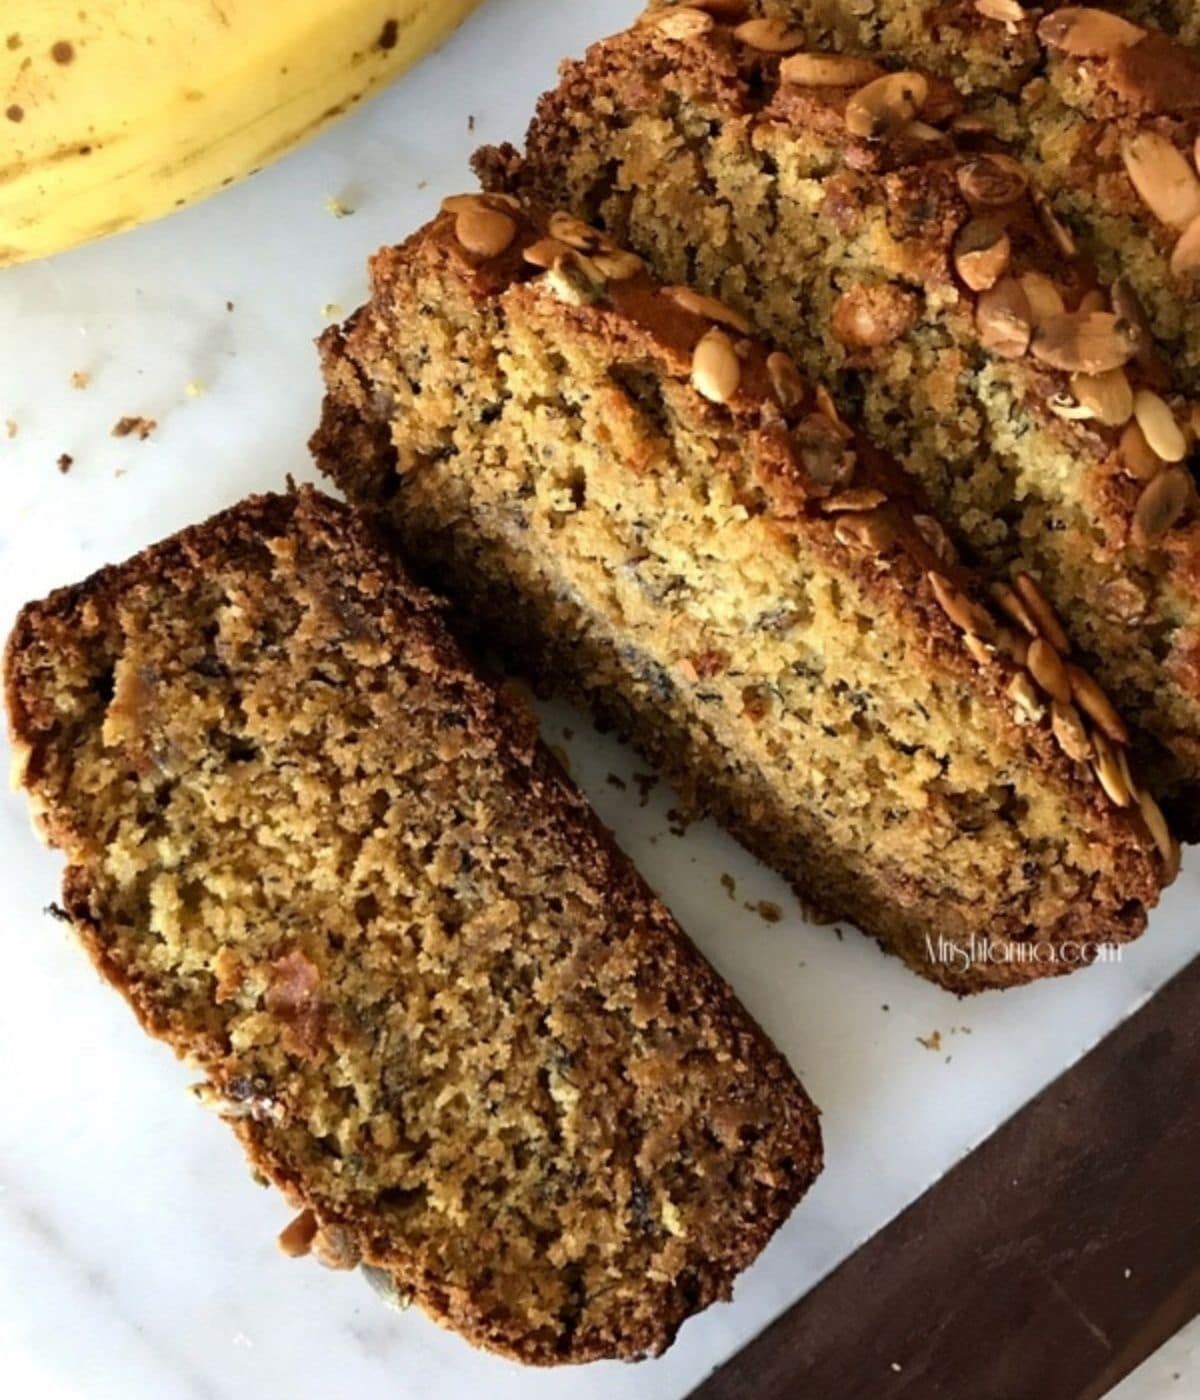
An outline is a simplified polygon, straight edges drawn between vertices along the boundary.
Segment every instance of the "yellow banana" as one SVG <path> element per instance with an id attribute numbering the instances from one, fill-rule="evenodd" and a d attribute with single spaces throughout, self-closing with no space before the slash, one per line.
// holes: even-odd
<path id="1" fill-rule="evenodd" d="M 312 135 L 435 47 L 480 0 L 86 0 L 4 0 L 0 7 L 0 266 L 31 259 L 159 217 L 248 175 Z"/>

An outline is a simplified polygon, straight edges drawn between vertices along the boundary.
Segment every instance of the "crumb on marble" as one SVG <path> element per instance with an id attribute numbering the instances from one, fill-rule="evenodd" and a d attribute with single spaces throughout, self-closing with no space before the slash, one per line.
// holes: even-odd
<path id="1" fill-rule="evenodd" d="M 71 386 L 77 390 L 84 390 L 88 388 L 92 379 L 92 375 L 90 371 L 84 370 L 77 370 L 72 372 L 70 379 Z"/>
<path id="2" fill-rule="evenodd" d="M 135 436 L 142 441 L 148 439 L 158 426 L 156 420 L 147 417 L 132 415 L 128 415 L 119 419 L 112 429 L 111 436 L 118 438 L 124 438 Z"/>
<path id="3" fill-rule="evenodd" d="M 65 475 L 69 472 L 74 464 L 74 458 L 69 454 L 63 451 L 57 459 L 57 467 L 60 473 Z"/>
<path id="4" fill-rule="evenodd" d="M 338 302 L 328 302 L 321 305 L 321 314 L 324 319 L 334 319 L 342 315 L 343 308 Z"/>
<path id="5" fill-rule="evenodd" d="M 190 398 L 197 398 L 203 395 L 206 390 L 206 386 L 203 381 L 192 379 L 184 387 L 185 395 Z"/>
<path id="6" fill-rule="evenodd" d="M 650 794 L 658 784 L 658 778 L 653 774 L 633 773 L 633 780 L 639 791 L 640 799 L 639 805 L 643 807 L 647 805 Z"/>
<path id="7" fill-rule="evenodd" d="M 772 901 L 762 899 L 755 901 L 748 901 L 744 904 L 746 909 L 757 914 L 765 923 L 776 924 L 782 920 L 783 912 L 780 906 Z"/>
<path id="8" fill-rule="evenodd" d="M 19 431 L 19 425 L 14 419 L 5 419 L 5 430 L 7 438 L 11 440 L 16 437 Z"/>
<path id="9" fill-rule="evenodd" d="M 935 1029 L 926 1037 L 919 1036 L 915 1038 L 926 1049 L 933 1052 L 940 1052 L 942 1048 L 942 1037 L 940 1031 Z"/>
<path id="10" fill-rule="evenodd" d="M 732 900 L 736 898 L 736 881 L 734 877 L 725 871 L 720 877 L 720 883 L 722 887 L 726 892 L 729 899 Z"/>
<path id="11" fill-rule="evenodd" d="M 327 212 L 337 219 L 342 219 L 353 215 L 354 209 L 337 196 L 330 195 L 325 198 L 324 206 Z"/>

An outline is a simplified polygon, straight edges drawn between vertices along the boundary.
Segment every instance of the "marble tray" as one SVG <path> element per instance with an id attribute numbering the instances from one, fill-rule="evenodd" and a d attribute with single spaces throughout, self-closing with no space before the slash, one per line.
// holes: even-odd
<path id="1" fill-rule="evenodd" d="M 6 972 L 0 992 L 0 1386 L 10 1395 L 152 1398 L 478 1396 L 662 1400 L 685 1393 L 1194 956 L 1200 879 L 1194 851 L 1143 941 L 1114 962 L 1058 984 L 961 1003 L 908 975 L 855 932 L 808 926 L 785 888 L 709 825 L 670 834 L 671 795 L 660 786 L 643 806 L 633 776 L 643 766 L 578 716 L 553 705 L 545 711 L 548 739 L 562 745 L 603 816 L 700 944 L 787 1053 L 825 1112 L 828 1172 L 727 1304 L 689 1323 L 662 1360 L 533 1374 L 474 1351 L 421 1316 L 382 1309 L 361 1279 L 282 1258 L 273 1245 L 287 1208 L 249 1180 L 231 1136 L 184 1092 L 191 1077 L 142 1034 L 43 909 L 56 894 L 59 859 L 34 843 L 20 799 L 0 800 L 0 890 Z M 466 158 L 479 142 L 517 136 L 560 58 L 633 17 L 638 0 L 491 0 L 453 41 L 398 87 L 302 152 L 205 205 L 142 231 L 47 262 L 0 273 L 0 418 L 19 425 L 12 440 L 0 429 L 0 628 L 23 602 L 259 489 L 313 476 L 304 442 L 316 418 L 320 391 L 311 341 L 328 319 L 363 298 L 365 254 L 422 222 L 445 194 L 468 185 Z M 147 415 L 159 425 L 146 442 L 109 435 L 122 415 Z M 339 220 L 326 207 L 331 195 L 355 212 Z M 760 900 L 784 911 L 774 924 L 760 916 Z"/>

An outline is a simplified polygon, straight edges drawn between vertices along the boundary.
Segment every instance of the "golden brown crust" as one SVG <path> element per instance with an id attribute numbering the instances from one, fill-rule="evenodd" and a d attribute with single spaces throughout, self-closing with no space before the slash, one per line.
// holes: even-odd
<path id="1" fill-rule="evenodd" d="M 1192 711 L 1199 702 L 1186 617 L 1200 606 L 1200 522 L 1186 474 L 1153 484 L 1129 463 L 1124 444 L 1131 407 L 1117 421 L 1101 421 L 1076 399 L 1077 380 L 1110 365 L 1128 390 L 1164 397 L 1188 444 L 1193 440 L 1189 406 L 1175 388 L 1164 356 L 1155 353 L 1131 288 L 1109 291 L 1030 181 L 1031 167 L 1014 161 L 987 127 L 966 119 L 953 89 L 931 77 L 920 121 L 881 141 L 848 130 L 847 107 L 863 89 L 792 81 L 785 58 L 753 52 L 727 26 L 717 24 L 681 40 L 648 23 L 596 45 L 581 63 L 565 65 L 558 89 L 542 98 L 523 161 L 511 147 L 481 152 L 476 163 L 485 184 L 602 216 L 637 247 L 642 236 L 672 260 L 695 256 L 707 279 L 749 288 L 742 308 L 764 316 L 776 337 L 793 346 L 813 337 L 811 322 L 774 306 L 774 287 L 806 274 L 777 243 L 741 255 L 689 246 L 688 223 L 671 207 L 653 233 L 619 226 L 651 203 L 604 168 L 588 189 L 587 126 L 592 112 L 620 111 L 613 146 L 625 121 L 642 112 L 664 114 L 671 104 L 702 130 L 701 115 L 723 133 L 695 161 L 715 182 L 722 161 L 732 167 L 727 188 L 755 190 L 768 210 L 806 207 L 819 180 L 820 202 L 810 217 L 830 244 L 864 238 L 886 209 L 885 283 L 855 287 L 834 307 L 811 358 L 826 352 L 831 374 L 852 370 L 861 393 L 878 381 L 876 416 L 886 416 L 887 380 L 922 349 L 906 331 L 914 322 L 935 370 L 925 372 L 926 414 L 938 408 L 937 374 L 945 374 L 946 414 L 985 411 L 954 384 L 974 378 L 980 349 L 1018 399 L 1012 435 L 1018 442 L 1035 428 L 1040 442 L 1076 465 L 1078 488 L 1027 513 L 1060 530 L 1062 508 L 1079 517 L 1070 547 L 1083 571 L 1092 533 L 1101 540 L 1106 568 L 1149 591 L 1141 614 L 1173 641 L 1151 683 L 1130 682 L 1143 660 L 1109 654 L 1100 639 L 1111 621 L 1094 615 L 1076 630 L 1076 642 L 1100 655 L 1111 684 L 1129 692 L 1160 795 L 1181 786 L 1176 806 L 1187 814 L 1200 764 Z M 1022 521 L 1004 545 L 994 542 L 988 503 L 965 496 L 981 528 L 965 535 L 991 568 L 1052 567 L 1056 543 Z M 1066 356 L 1056 354 L 1023 291 L 1028 278 L 1053 286 L 1074 339 Z M 963 249 L 992 222 L 1003 231 L 1003 249 L 985 282 L 968 283 Z M 1079 341 L 1091 301 L 1118 346 L 1111 358 L 1093 360 Z M 713 191 L 714 218 L 745 248 L 741 211 L 729 212 L 725 186 Z M 930 474 L 971 480 L 971 460 L 943 468 L 943 457 L 921 445 Z M 894 301 L 861 335 L 863 308 L 854 299 L 887 292 Z M 831 256 L 820 284 L 877 273 Z M 1018 298 L 1021 339 L 1006 345 L 995 330 L 1012 324 L 1011 298 L 997 311 L 1000 293 Z M 793 139 L 800 182 L 786 188 L 770 172 L 787 164 Z M 938 348 L 946 337 L 962 352 L 958 371 Z M 1019 499 L 1041 493 L 1035 470 L 1017 493 Z M 604 119 L 596 119 L 595 160 L 604 156 Z M 997 443 L 993 473 L 1004 476 L 1007 446 Z M 1171 523 L 1146 539 L 1138 519 Z M 938 497 L 948 525 L 961 527 L 961 517 Z M 1095 592 L 1072 581 L 1065 593 L 1074 600 Z M 813 285 L 797 300 L 802 307 L 823 295 Z M 903 422 L 906 405 L 897 403 L 891 421 Z M 1157 504 L 1177 498 L 1174 511 L 1155 511 Z M 970 491 L 961 483 L 947 486 L 948 496 Z M 806 237 L 804 218 L 796 215 L 797 237 Z M 615 166 L 636 156 L 611 152 Z M 697 194 L 697 220 L 706 200 Z"/>
<path id="2" fill-rule="evenodd" d="M 6 649 L 5 687 L 13 739 L 28 755 L 23 782 L 44 813 L 46 834 L 69 855 L 63 895 L 66 911 L 96 967 L 127 999 L 145 1028 L 207 1074 L 206 1095 L 231 1121 L 251 1161 L 305 1215 L 283 1242 L 290 1253 L 313 1251 L 336 1268 L 367 1261 L 443 1323 L 479 1344 L 534 1365 L 640 1355 L 662 1351 L 686 1316 L 729 1294 L 734 1276 L 752 1261 L 821 1168 L 816 1112 L 781 1057 L 645 885 L 537 737 L 533 717 L 478 677 L 448 634 L 432 597 L 413 586 L 348 509 L 306 489 L 292 497 L 259 497 L 22 611 Z M 688 1066 L 675 1070 L 675 1103 L 704 1131 L 730 1132 L 721 1169 L 708 1185 L 709 1216 L 683 1214 L 691 1240 L 663 1245 L 656 1280 L 644 1276 L 645 1261 L 615 1281 L 618 1303 L 591 1303 L 580 1264 L 555 1325 L 517 1294 L 498 1308 L 485 1279 L 527 1246 L 543 1257 L 552 1240 L 523 1240 L 501 1200 L 467 1208 L 489 1239 L 464 1242 L 468 1262 L 443 1267 L 413 1222 L 411 1229 L 368 1191 L 355 1195 L 355 1175 L 390 1167 L 347 1164 L 335 1184 L 327 1180 L 327 1150 L 308 1155 L 304 1113 L 335 1043 L 345 1057 L 353 1028 L 370 1006 L 323 1000 L 340 955 L 319 942 L 272 957 L 264 1001 L 244 1020 L 222 1021 L 251 956 L 249 942 L 217 954 L 213 990 L 182 1011 L 169 977 L 119 937 L 113 915 L 122 894 L 81 793 L 103 779 L 93 760 L 81 759 L 79 798 L 72 799 L 71 756 L 93 742 L 101 720 L 109 738 L 100 750 L 165 777 L 176 759 L 160 746 L 153 696 L 138 697 L 119 658 L 113 696 L 83 716 L 62 698 L 111 666 L 118 619 L 150 596 L 169 620 L 181 595 L 246 566 L 252 579 L 269 551 L 280 561 L 282 587 L 294 559 L 299 591 L 308 591 L 326 619 L 301 644 L 375 658 L 388 648 L 448 697 L 479 768 L 498 763 L 515 813 L 567 853 L 559 893 L 578 888 L 607 912 L 600 940 L 580 926 L 576 971 L 547 962 L 541 975 L 562 988 L 545 1010 L 568 1044 L 574 1015 L 590 1036 L 607 1033 L 630 1072 L 649 1074 L 653 1061 L 625 1016 L 657 1038 L 664 1057 L 676 1036 Z M 245 1041 L 266 1018 L 282 1025 L 286 1056 L 260 1085 Z M 170 779 L 201 790 L 224 770 L 223 748 L 209 748 L 203 766 Z M 631 1008 L 608 1014 L 584 1009 L 589 988 Z M 530 1285 L 558 1286 L 543 1258 L 525 1265 Z M 268 882 L 294 878 L 268 853 L 259 873 Z M 447 1029 L 442 1053 L 471 1054 L 470 1030 L 456 1041 Z M 608 1164 L 594 1162 L 596 1190 L 619 1189 Z M 658 1103 L 654 1080 L 645 1078 L 628 1103 Z M 438 1020 L 422 1028 L 431 1065 L 438 1060 Z M 453 788 L 427 797 L 455 821 Z M 506 812 L 495 812 L 494 850 L 504 850 Z M 692 1130 L 663 1124 L 663 1151 Z M 396 995 L 418 975 L 401 963 L 396 972 Z M 275 757 L 286 760 L 289 737 L 283 730 Z M 745 1182 L 740 1200 L 728 1193 L 735 1176 Z M 241 592 L 242 607 L 254 613 L 253 592 Z M 404 732 L 396 728 L 396 758 L 403 758 Z M 628 1131 L 648 1132 L 651 1124 L 630 1120 Z M 528 926 L 524 945 L 535 949 L 538 935 Z M 585 1260 L 586 1234 L 571 1245 Z M 171 721 L 182 743 L 187 719 Z M 616 1139 L 616 1154 L 640 1149 Z"/>
<path id="3" fill-rule="evenodd" d="M 1062 753 L 1045 711 L 1043 725 L 1029 725 L 1012 692 L 1025 672 L 1017 660 L 1025 648 L 988 604 L 927 509 L 919 489 L 884 455 L 842 425 L 835 430 L 855 460 L 852 483 L 827 476 L 828 459 L 810 454 L 809 432 L 831 430 L 832 403 L 804 385 L 781 394 L 769 368 L 771 351 L 742 334 L 719 306 L 655 284 L 645 272 L 608 281 L 603 293 L 578 306 L 558 300 L 549 274 L 523 257 L 524 248 L 540 248 L 550 229 L 546 216 L 505 199 L 500 202 L 517 225 L 511 245 L 498 257 L 481 258 L 464 249 L 457 235 L 458 201 L 400 249 L 384 249 L 372 263 L 374 299 L 344 330 L 330 329 L 321 342 L 328 392 L 323 423 L 312 443 L 320 464 L 356 500 L 385 511 L 405 488 L 394 472 L 395 456 L 384 425 L 389 415 L 386 375 L 392 320 L 412 315 L 405 288 L 417 268 L 444 269 L 470 289 L 480 306 L 529 305 L 568 342 L 576 332 L 608 346 L 614 361 L 651 365 L 662 380 L 694 384 L 698 348 L 724 321 L 740 366 L 736 387 L 711 409 L 713 434 L 726 434 L 729 425 L 753 447 L 756 475 L 765 496 L 767 517 L 781 539 L 803 535 L 804 546 L 853 578 L 868 598 L 922 632 L 928 665 L 966 684 L 993 716 L 997 731 L 1028 752 L 1028 761 L 1098 820 L 1097 838 L 1111 843 L 1130 899 L 1115 921 L 1107 913 L 1079 911 L 1073 933 L 1111 938 L 1138 900 L 1153 901 L 1156 878 L 1144 861 L 1146 831 L 1139 816 L 1109 806 L 1102 790 Z M 967 976 L 925 966 L 925 974 L 949 979 L 958 991 L 1025 979 L 1031 971 L 977 969 Z M 554 681 L 571 684 L 571 660 L 556 651 L 539 659 Z M 763 842 L 724 810 L 721 815 L 763 854 Z M 441 578 L 454 580 L 454 565 L 444 557 L 436 564 Z M 588 701 L 613 711 L 603 696 L 587 692 Z M 1174 871 L 1175 851 L 1168 850 L 1168 876 Z M 901 876 L 913 894 L 920 882 Z"/>

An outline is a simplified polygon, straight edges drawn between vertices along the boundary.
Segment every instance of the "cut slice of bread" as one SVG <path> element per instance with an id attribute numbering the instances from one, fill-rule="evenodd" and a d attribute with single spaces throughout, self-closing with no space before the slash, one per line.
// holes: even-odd
<path id="1" fill-rule="evenodd" d="M 480 153 L 485 181 L 592 220 L 651 262 L 659 276 L 720 297 L 835 389 L 846 412 L 923 483 L 939 513 L 975 562 L 1004 584 L 1032 574 L 1061 615 L 1069 638 L 1134 723 L 1138 765 L 1180 822 L 1194 830 L 1200 811 L 1200 508 L 1185 457 L 1194 438 L 1190 406 L 1172 389 L 1169 371 L 1139 328 L 1127 291 L 1101 287 L 1019 162 L 956 126 L 962 100 L 946 81 L 917 73 L 876 78 L 856 60 L 824 55 L 825 69 L 764 53 L 716 22 L 682 39 L 649 22 L 595 46 L 541 102 L 523 159 L 510 149 Z"/>
<path id="2" fill-rule="evenodd" d="M 791 360 L 751 339 L 741 315 L 684 287 L 661 287 L 629 253 L 567 215 L 544 220 L 506 196 L 462 196 L 404 246 L 375 256 L 372 301 L 322 342 L 329 397 L 313 446 L 321 466 L 358 502 L 385 515 L 417 566 L 455 599 L 459 616 L 630 733 L 676 782 L 829 914 L 853 919 L 921 973 L 962 992 L 1064 972 L 1095 955 L 1098 944 L 1135 937 L 1178 855 L 1149 793 L 1136 797 L 1119 742 L 1124 728 L 1089 677 L 1060 658 L 1061 629 L 1030 578 L 1005 599 L 1012 623 L 990 610 L 911 480 L 841 422 L 827 392 L 804 382 Z"/>
<path id="3" fill-rule="evenodd" d="M 144 1027 L 204 1073 L 203 1095 L 230 1121 L 254 1165 L 302 1212 L 280 1241 L 342 1268 L 363 1262 L 390 1295 L 407 1297 L 474 1342 L 529 1363 L 573 1362 L 660 1352 L 690 1314 L 725 1296 L 821 1169 L 817 1114 L 786 1064 L 631 867 L 537 738 L 532 716 L 472 671 L 429 596 L 416 588 L 348 508 L 306 490 L 290 497 L 258 497 L 23 611 L 7 648 L 6 681 L 11 728 L 41 829 L 67 856 L 64 908 L 98 969 L 127 998 Z"/>

